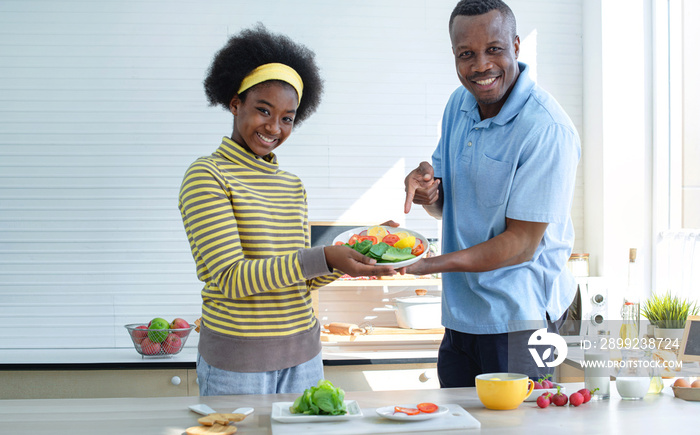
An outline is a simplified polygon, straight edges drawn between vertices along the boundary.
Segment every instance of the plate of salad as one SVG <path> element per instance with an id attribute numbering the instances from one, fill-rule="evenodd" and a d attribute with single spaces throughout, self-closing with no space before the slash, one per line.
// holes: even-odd
<path id="1" fill-rule="evenodd" d="M 294 402 L 276 402 L 272 404 L 271 419 L 279 422 L 286 423 L 321 422 L 344 420 L 356 418 L 361 418 L 363 414 L 356 400 L 345 400 L 345 391 L 336 387 L 328 380 L 320 380 L 317 385 L 306 389 Z"/>
<path id="2" fill-rule="evenodd" d="M 418 404 L 407 404 L 381 407 L 376 409 L 377 414 L 388 419 L 402 421 L 420 421 L 440 417 L 445 415 L 449 412 L 449 408 L 431 403 L 420 403 Z"/>
<path id="3" fill-rule="evenodd" d="M 377 260 L 377 265 L 392 265 L 395 269 L 411 265 L 425 256 L 428 249 L 428 243 L 426 237 L 417 232 L 400 227 L 380 226 L 366 226 L 351 229 L 339 234 L 333 241 L 333 245 L 345 245 L 367 256 Z"/>

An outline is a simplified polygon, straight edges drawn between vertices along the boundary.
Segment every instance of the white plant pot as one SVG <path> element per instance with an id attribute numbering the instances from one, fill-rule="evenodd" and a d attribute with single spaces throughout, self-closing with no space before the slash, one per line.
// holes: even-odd
<path id="1" fill-rule="evenodd" d="M 656 326 L 652 324 L 647 324 L 647 335 L 651 337 L 655 337 L 655 330 Z"/>
<path id="2" fill-rule="evenodd" d="M 682 339 L 684 331 L 684 328 L 663 328 L 655 327 L 654 332 L 654 337 L 658 339 Z"/>

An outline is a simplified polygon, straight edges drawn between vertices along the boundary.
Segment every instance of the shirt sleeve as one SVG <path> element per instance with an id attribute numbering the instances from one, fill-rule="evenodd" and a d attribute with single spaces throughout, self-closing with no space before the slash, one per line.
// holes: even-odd
<path id="1" fill-rule="evenodd" d="M 302 269 L 308 285 L 311 290 L 315 290 L 333 282 L 343 275 L 341 271 L 336 269 L 330 270 L 327 264 L 323 247 L 317 247 L 309 248 L 299 250 L 300 258 Z"/>
<path id="2" fill-rule="evenodd" d="M 519 159 L 514 178 L 506 214 L 508 218 L 525 221 L 555 223 L 563 223 L 568 219 L 572 203 L 575 184 L 576 170 L 580 156 L 580 142 L 577 133 L 567 126 L 559 124 L 550 124 L 530 138 Z"/>

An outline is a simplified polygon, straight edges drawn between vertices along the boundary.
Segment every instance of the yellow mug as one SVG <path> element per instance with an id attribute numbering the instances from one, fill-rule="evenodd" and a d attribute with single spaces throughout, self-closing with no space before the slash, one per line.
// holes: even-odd
<path id="1" fill-rule="evenodd" d="M 477 375 L 475 379 L 477 393 L 480 400 L 488 409 L 499 410 L 508 410 L 515 409 L 534 391 L 534 382 L 527 375 L 515 373 L 489 373 L 485 374 Z"/>

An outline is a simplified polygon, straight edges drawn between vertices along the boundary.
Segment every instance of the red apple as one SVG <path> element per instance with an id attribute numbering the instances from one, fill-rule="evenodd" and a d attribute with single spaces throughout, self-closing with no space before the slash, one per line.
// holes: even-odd
<path id="1" fill-rule="evenodd" d="M 185 320 L 181 318 L 175 318 L 170 324 L 170 329 L 188 329 L 190 328 L 190 324 Z M 188 332 L 189 331 L 179 331 L 175 332 L 179 337 L 183 337 L 187 336 Z"/>
<path id="2" fill-rule="evenodd" d="M 134 340 L 139 343 L 145 338 L 147 337 L 148 329 L 149 328 L 145 325 L 140 325 L 135 328 L 132 333 Z"/>
<path id="3" fill-rule="evenodd" d="M 162 344 L 162 348 L 166 353 L 171 354 L 175 354 L 181 349 L 182 345 L 182 341 L 180 337 L 177 333 L 170 333 Z"/>
<path id="4" fill-rule="evenodd" d="M 155 355 L 161 352 L 161 343 L 151 341 L 149 338 L 145 338 L 141 343 L 141 349 L 143 354 L 148 355 Z"/>

